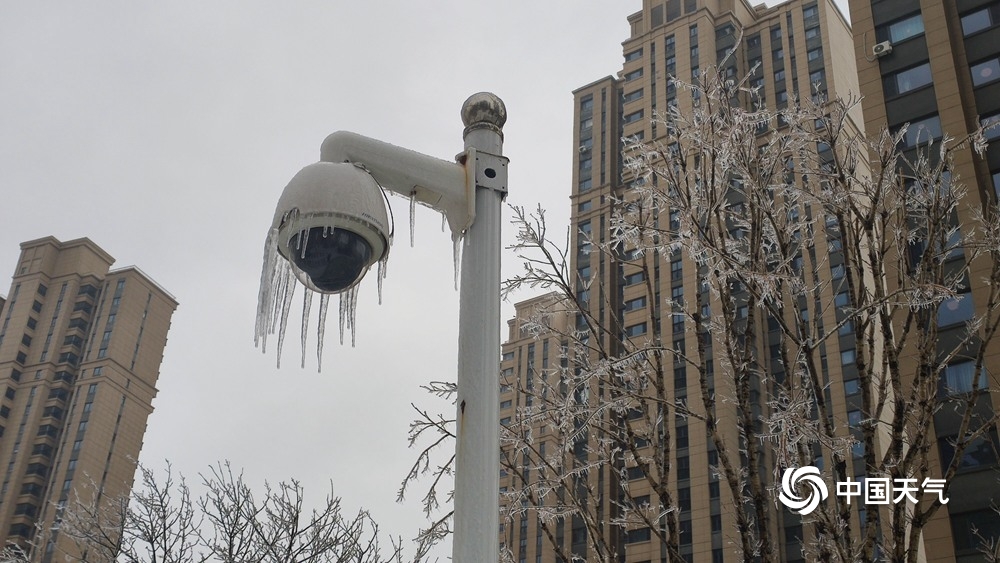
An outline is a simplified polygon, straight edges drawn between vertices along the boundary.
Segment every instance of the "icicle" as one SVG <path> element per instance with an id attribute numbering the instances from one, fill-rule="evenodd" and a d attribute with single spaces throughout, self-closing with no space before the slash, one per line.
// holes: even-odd
<path id="1" fill-rule="evenodd" d="M 412 248 L 414 246 L 415 234 L 415 223 L 416 201 L 416 191 L 411 192 L 410 199 L 410 242 Z"/>
<path id="2" fill-rule="evenodd" d="M 443 234 L 446 230 L 447 221 L 447 217 L 445 213 L 443 211 L 441 214 L 441 231 Z"/>
<path id="3" fill-rule="evenodd" d="M 320 293 L 319 315 L 317 330 L 317 355 L 318 371 L 321 371 L 322 365 L 323 348 L 325 336 L 325 327 L 328 307 L 329 305 L 329 294 Z"/>
<path id="4" fill-rule="evenodd" d="M 258 298 L 257 316 L 255 326 L 255 346 L 261 347 L 262 351 L 266 352 L 267 335 L 272 333 L 271 312 L 274 306 L 275 284 L 276 271 L 281 260 L 277 251 L 278 234 L 276 229 L 271 229 L 265 241 L 263 261 Z"/>
<path id="5" fill-rule="evenodd" d="M 303 229 L 305 230 L 300 231 L 299 238 L 299 246 L 301 249 L 300 258 L 305 259 L 308 242 L 308 229 Z"/>
<path id="6" fill-rule="evenodd" d="M 305 368 L 308 322 L 310 313 L 313 291 L 308 288 L 304 288 L 303 307 L 302 313 L 301 336 L 301 367 Z"/>
<path id="7" fill-rule="evenodd" d="M 457 291 L 459 288 L 459 283 L 461 267 L 462 251 L 462 244 L 465 237 L 461 234 L 456 234 L 454 232 L 452 236 L 453 248 L 454 285 Z"/>
<path id="8" fill-rule="evenodd" d="M 356 313 L 358 292 L 359 286 L 354 286 L 349 293 L 349 301 L 348 322 L 351 332 L 352 340 L 352 347 L 355 347 L 356 343 Z"/>
<path id="9" fill-rule="evenodd" d="M 340 344 L 343 345 L 344 341 L 344 334 L 346 318 L 346 299 L 345 301 L 346 292 L 339 293 L 339 330 Z"/>
<path id="10" fill-rule="evenodd" d="M 280 259 L 280 262 L 276 270 L 274 283 L 275 285 L 274 294 L 272 298 L 273 302 L 270 314 L 270 333 L 275 333 L 281 316 L 281 303 L 286 290 L 286 287 L 289 282 L 289 276 L 290 268 L 287 261 Z"/>
<path id="11" fill-rule="evenodd" d="M 383 282 L 386 276 L 387 268 L 387 261 L 388 253 L 378 261 L 377 278 L 378 302 L 380 306 L 382 304 L 383 288 Z"/>
<path id="12" fill-rule="evenodd" d="M 284 290 L 280 307 L 280 324 L 278 328 L 277 365 L 280 369 L 280 360 L 291 303 L 295 291 L 296 283 L 296 279 L 290 268 L 286 268 L 285 280 L 283 284 Z"/>

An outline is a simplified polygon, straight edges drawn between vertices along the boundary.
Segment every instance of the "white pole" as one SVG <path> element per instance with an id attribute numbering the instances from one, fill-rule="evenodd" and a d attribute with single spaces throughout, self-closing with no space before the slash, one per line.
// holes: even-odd
<path id="1" fill-rule="evenodd" d="M 459 332 L 457 431 L 453 552 L 453 563 L 497 563 L 499 550 L 499 404 L 501 206 L 507 187 L 478 181 L 480 174 L 493 179 L 496 172 L 491 166 L 507 163 L 502 157 L 502 127 L 506 120 L 506 108 L 498 97 L 489 93 L 478 93 L 467 99 L 462 109 L 465 146 L 470 155 L 480 154 L 490 164 L 485 167 L 476 162 L 465 162 L 467 173 L 477 175 L 474 222 L 468 230 L 462 255 Z M 506 170 L 501 175 L 505 185 Z"/>

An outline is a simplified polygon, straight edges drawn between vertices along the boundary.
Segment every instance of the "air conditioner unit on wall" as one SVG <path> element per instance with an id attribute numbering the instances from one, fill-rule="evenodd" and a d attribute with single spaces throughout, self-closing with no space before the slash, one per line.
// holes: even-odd
<path id="1" fill-rule="evenodd" d="M 878 43 L 873 46 L 872 51 L 873 55 L 877 57 L 882 57 L 887 55 L 892 52 L 892 44 L 888 41 L 883 41 L 885 42 Z"/>

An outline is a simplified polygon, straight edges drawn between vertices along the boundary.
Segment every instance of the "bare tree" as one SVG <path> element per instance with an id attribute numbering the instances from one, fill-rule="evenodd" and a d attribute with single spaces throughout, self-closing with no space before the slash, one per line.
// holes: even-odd
<path id="1" fill-rule="evenodd" d="M 301 483 L 293 480 L 272 486 L 266 483 L 263 495 L 258 499 L 244 480 L 242 473 L 234 472 L 228 463 L 219 463 L 201 478 L 205 494 L 194 499 L 183 477 L 175 478 L 169 463 L 162 478 L 140 465 L 142 479 L 129 498 L 102 498 L 95 484 L 75 491 L 72 500 L 57 509 L 57 524 L 52 531 L 40 530 L 34 541 L 36 554 L 45 548 L 49 540 L 68 539 L 70 547 L 55 555 L 56 560 L 95 562 L 158 563 L 202 563 L 212 561 L 227 563 L 327 563 L 369 563 L 398 562 L 402 560 L 401 540 L 393 540 L 387 554 L 383 552 L 378 524 L 363 509 L 353 516 L 343 514 L 340 498 L 331 493 L 315 508 L 308 508 Z M 19 563 L 25 555 L 9 549 L 2 555 Z"/>
<path id="2" fill-rule="evenodd" d="M 586 529 L 587 560 L 615 561 L 631 535 L 647 534 L 660 544 L 668 561 L 680 561 L 690 495 L 677 487 L 690 476 L 679 451 L 704 434 L 712 480 L 723 488 L 720 500 L 734 527 L 725 533 L 741 560 L 770 562 L 797 557 L 820 561 L 918 561 L 923 530 L 938 511 L 970 448 L 996 448 L 996 416 L 987 393 L 1000 383 L 989 374 L 986 357 L 1000 324 L 1000 226 L 996 206 L 973 206 L 956 168 L 956 155 L 985 150 L 983 130 L 963 139 L 939 138 L 908 126 L 863 135 L 852 117 L 859 113 L 858 100 L 824 100 L 820 86 L 812 99 L 795 100 L 783 111 L 767 110 L 753 87 L 712 69 L 696 84 L 674 83 L 688 95 L 684 112 L 673 106 L 655 119 L 664 136 L 652 142 L 629 142 L 626 158 L 631 186 L 619 193 L 606 237 L 573 232 L 575 246 L 556 243 L 547 233 L 543 214 L 515 210 L 523 269 L 504 289 L 543 288 L 558 293 L 555 307 L 522 321 L 521 329 L 546 337 L 556 331 L 563 342 L 560 367 L 513 381 L 520 409 L 504 433 L 503 465 L 516 484 L 503 494 L 509 522 L 533 514 L 559 561 L 583 558 L 557 539 L 557 525 Z M 837 483 L 864 477 L 921 484 L 927 479 L 944 479 L 940 496 L 925 491 L 918 501 L 865 506 L 835 493 L 804 516 L 775 510 L 782 469 L 822 465 Z M 592 252 L 621 269 L 604 278 L 583 273 L 578 258 Z M 800 548 L 793 554 L 774 538 L 801 522 Z M 424 414 L 413 428 L 447 436 L 447 421 Z M 574 318 L 567 329 L 554 328 L 558 314 Z M 955 437 L 939 441 L 938 428 L 955 428 Z M 620 488 L 607 498 L 608 472 Z"/>

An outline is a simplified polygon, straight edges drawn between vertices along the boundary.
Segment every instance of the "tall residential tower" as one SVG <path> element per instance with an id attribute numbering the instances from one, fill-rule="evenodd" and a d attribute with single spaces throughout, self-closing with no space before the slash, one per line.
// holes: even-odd
<path id="1" fill-rule="evenodd" d="M 3 479 L 0 488 L 0 536 L 6 544 L 26 545 L 29 540 L 44 539 L 32 558 L 39 561 L 63 560 L 63 555 L 75 556 L 73 543 L 55 533 L 39 535 L 37 529 L 52 530 L 62 506 L 78 496 L 83 501 L 120 498 L 130 491 L 153 399 L 171 317 L 177 303 L 173 296 L 137 268 L 131 266 L 112 270 L 113 257 L 86 238 L 62 242 L 50 236 L 22 243 L 10 291 L 0 313 L 0 384 L 5 394 L 0 400 L 0 456 Z"/>
<path id="2" fill-rule="evenodd" d="M 1000 121 L 1000 2 L 993 0 L 850 0 L 854 39 L 866 127 L 872 130 L 885 126 L 894 132 L 909 122 L 910 137 L 924 132 L 935 140 L 947 135 L 961 140 L 982 125 Z M 977 440 L 974 451 L 962 457 L 961 467 L 951 484 L 952 500 L 925 531 L 928 561 L 982 561 L 976 529 L 984 537 L 1000 537 L 1000 516 L 994 508 L 1000 484 L 997 479 L 997 436 L 995 428 Z M 978 157 L 969 146 L 957 152 L 952 173 L 969 189 L 954 218 L 960 234 L 971 223 L 970 216 L 996 202 L 1000 178 L 1000 127 L 986 133 L 991 142 L 984 159 Z M 990 266 L 984 258 L 970 265 L 966 290 L 955 313 L 963 320 L 984 312 L 991 288 L 981 281 L 988 276 Z M 944 408 L 935 415 L 934 425 L 939 447 L 932 453 L 946 460 L 959 433 L 958 417 Z M 1000 350 L 995 347 L 983 356 L 987 374 L 1000 374 Z M 978 407 L 984 414 L 1000 412 L 996 393 L 981 396 Z M 945 266 L 955 269 L 965 267 L 966 256 L 957 252 Z"/>
<path id="3" fill-rule="evenodd" d="M 697 84 L 701 71 L 718 64 L 729 78 L 748 76 L 767 107 L 781 110 L 793 99 L 846 97 L 859 92 L 850 25 L 831 0 L 793 0 L 769 7 L 740 0 L 643 0 L 641 10 L 628 17 L 631 35 L 622 42 L 623 67 L 616 75 L 599 79 L 574 91 L 573 157 L 570 274 L 603 342 L 587 344 L 617 353 L 624 351 L 623 340 L 652 339 L 691 357 L 698 355 L 692 324 L 663 310 L 663 302 L 699 294 L 697 266 L 685 257 L 656 255 L 644 267 L 625 248 L 595 253 L 595 245 L 607 244 L 616 203 L 626 201 L 635 179 L 623 163 L 624 138 L 653 142 L 666 138 L 665 124 L 654 118 L 673 106 L 685 113 L 699 101 L 671 80 Z M 736 519 L 721 498 L 728 495 L 715 470 L 719 455 L 706 435 L 703 420 L 669 414 L 660 434 L 673 443 L 667 463 L 677 520 L 678 553 L 687 561 L 732 561 Z M 611 464 L 591 467 L 586 481 L 574 484 L 595 508 L 592 515 L 613 543 L 609 550 L 617 560 L 632 562 L 659 561 L 666 557 L 666 547 L 653 540 L 649 528 L 616 525 L 613 521 L 621 515 L 623 489 L 634 500 L 658 494 L 626 454 Z M 542 563 L 594 557 L 593 524 L 578 516 L 550 521 L 522 517 L 501 535 L 516 561 Z M 558 339 L 540 335 L 549 350 L 546 367 L 536 344 L 527 343 L 525 330 L 512 326 L 511 339 L 504 348 L 502 405 L 523 405 L 531 394 L 523 392 L 546 371 L 558 373 L 551 349 Z M 800 520 L 776 512 L 769 533 L 783 561 L 803 561 L 799 541 L 804 532 Z M 683 364 L 664 367 L 669 374 L 662 392 L 670 401 L 701 400 L 695 377 L 686 375 Z M 825 374 L 834 383 L 831 401 L 839 417 L 847 420 L 850 400 L 842 382 L 850 379 L 852 366 L 831 362 Z M 573 445 L 575 459 L 564 463 L 583 467 L 594 462 L 594 435 Z M 527 479 L 509 474 L 519 467 L 509 465 L 502 474 L 501 487 L 516 487 Z M 561 377 L 573 378 L 566 370 L 566 356 L 578 353 L 560 343 Z M 589 389 L 582 401 L 605 401 L 607 389 Z M 850 350 L 833 340 L 827 353 L 833 359 Z M 730 444 L 740 443 L 734 423 L 724 431 Z M 517 325 L 526 321 L 530 303 L 518 307 Z M 763 407 L 762 391 L 752 391 L 758 409 Z M 578 316 L 576 327 L 586 329 L 587 320 Z M 538 470 L 526 480 L 542 479 Z M 537 321 L 527 322 L 537 333 Z M 860 130 L 860 112 L 854 122 Z M 535 426 L 553 427 L 549 421 Z"/>

